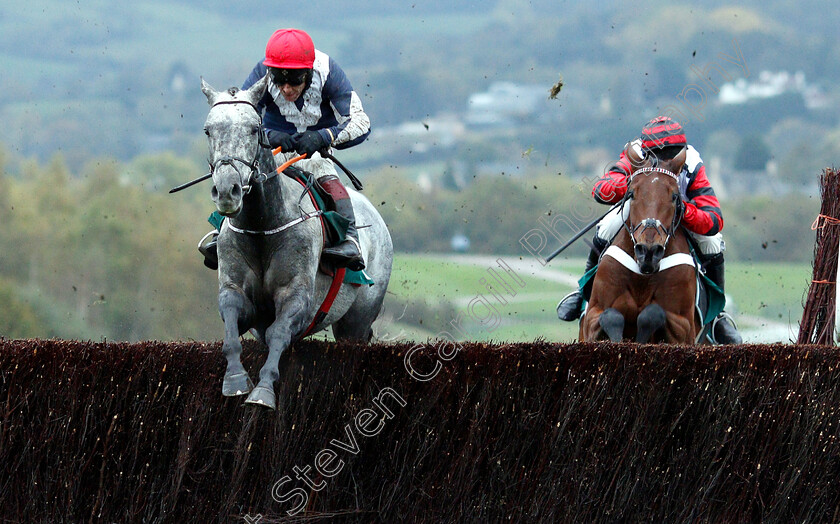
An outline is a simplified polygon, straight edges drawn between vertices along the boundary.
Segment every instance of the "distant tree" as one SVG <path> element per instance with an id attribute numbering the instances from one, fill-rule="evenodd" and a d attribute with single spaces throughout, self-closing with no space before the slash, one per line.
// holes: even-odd
<path id="1" fill-rule="evenodd" d="M 792 149 L 801 143 L 814 143 L 814 137 L 828 137 L 830 132 L 830 127 L 818 124 L 805 118 L 806 114 L 784 118 L 772 126 L 765 135 L 766 141 L 770 146 L 774 159 L 778 161 L 788 155 Z"/>
<path id="2" fill-rule="evenodd" d="M 751 134 L 742 138 L 734 159 L 734 168 L 741 170 L 763 170 L 770 159 L 771 155 L 770 151 L 762 136 L 755 134 Z"/>
<path id="3" fill-rule="evenodd" d="M 15 285 L 4 279 L 0 279 L 0 336 L 8 338 L 30 338 L 37 337 L 40 333 L 41 320 L 31 306 L 18 295 Z"/>
<path id="4" fill-rule="evenodd" d="M 740 142 L 738 134 L 729 128 L 725 128 L 711 133 L 706 139 L 702 147 L 701 154 L 707 162 L 713 155 L 724 159 L 728 165 L 731 165 L 736 154 L 740 146 Z M 694 143 L 690 136 L 689 140 Z"/>
<path id="5" fill-rule="evenodd" d="M 456 162 L 452 160 L 447 160 L 444 170 L 441 176 L 441 184 L 444 189 L 450 191 L 459 191 L 465 186 L 464 174 L 466 171 L 466 164 L 463 162 Z"/>
<path id="6" fill-rule="evenodd" d="M 779 198 L 767 196 L 749 196 L 734 202 L 730 201 L 725 210 L 726 216 L 725 231 L 728 259 L 774 262 L 809 262 L 813 254 L 815 234 L 808 226 L 819 211 L 819 199 L 800 194 L 790 194 L 785 197 L 784 212 L 779 212 Z"/>
<path id="7" fill-rule="evenodd" d="M 439 107 L 436 103 L 434 80 L 426 76 L 422 72 L 409 70 L 392 70 L 383 72 L 377 72 L 367 75 L 367 81 L 363 84 L 354 86 L 372 120 L 377 126 L 395 125 L 405 121 L 414 120 L 419 120 L 438 111 Z"/>
<path id="8" fill-rule="evenodd" d="M 797 143 L 781 160 L 779 164 L 779 174 L 781 179 L 791 183 L 796 183 L 805 185 L 815 183 L 822 169 L 828 166 L 820 160 L 817 149 L 814 145 L 807 141 L 803 141 Z"/>

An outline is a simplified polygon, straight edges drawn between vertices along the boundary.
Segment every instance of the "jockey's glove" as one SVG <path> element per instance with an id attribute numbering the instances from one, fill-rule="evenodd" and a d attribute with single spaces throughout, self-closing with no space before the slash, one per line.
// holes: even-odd
<path id="1" fill-rule="evenodd" d="M 326 148 L 330 144 L 316 131 L 308 131 L 301 133 L 297 133 L 294 137 L 296 141 L 296 151 L 300 154 L 306 154 L 309 158 L 316 152 Z"/>
<path id="2" fill-rule="evenodd" d="M 292 135 L 276 130 L 267 129 L 266 134 L 268 138 L 268 141 L 272 148 L 280 147 L 282 152 L 290 152 L 295 150 L 295 141 Z"/>

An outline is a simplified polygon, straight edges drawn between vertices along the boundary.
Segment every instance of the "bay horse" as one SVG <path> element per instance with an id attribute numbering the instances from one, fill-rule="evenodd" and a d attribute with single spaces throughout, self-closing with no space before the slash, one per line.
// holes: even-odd
<path id="1" fill-rule="evenodd" d="M 686 153 L 685 148 L 671 160 L 661 160 L 654 168 L 650 156 L 644 161 L 631 155 L 631 172 L 621 209 L 624 225 L 602 257 L 593 281 L 589 303 L 580 324 L 579 338 L 583 341 L 609 340 L 613 341 L 634 340 L 641 343 L 654 342 L 694 344 L 703 326 L 695 314 L 695 302 L 697 287 L 697 266 L 691 254 L 687 232 L 680 226 L 684 208 L 679 186 L 679 174 L 685 161 Z"/>
<path id="2" fill-rule="evenodd" d="M 267 76 L 246 90 L 216 91 L 201 78 L 201 88 L 210 106 L 204 129 L 209 141 L 209 161 L 213 184 L 211 195 L 218 212 L 225 217 L 218 238 L 219 311 L 224 324 L 223 352 L 228 362 L 221 389 L 224 396 L 249 395 L 245 402 L 276 410 L 274 384 L 279 377 L 279 358 L 292 342 L 302 337 L 309 328 L 333 280 L 318 270 L 324 241 L 321 221 L 310 199 L 303 196 L 303 186 L 295 180 L 277 172 L 274 156 L 263 135 L 261 113 L 256 109 L 268 85 Z M 312 326 L 312 333 L 332 325 L 335 340 L 368 342 L 372 336 L 372 324 L 380 313 L 391 273 L 393 254 L 391 237 L 382 218 L 366 197 L 348 188 L 358 223 L 366 225 L 359 230 L 361 250 L 367 265 L 365 272 L 376 284 L 357 287 L 342 282 L 328 315 Z M 250 329 L 269 349 L 255 388 L 240 360 L 242 348 L 240 337 Z"/>

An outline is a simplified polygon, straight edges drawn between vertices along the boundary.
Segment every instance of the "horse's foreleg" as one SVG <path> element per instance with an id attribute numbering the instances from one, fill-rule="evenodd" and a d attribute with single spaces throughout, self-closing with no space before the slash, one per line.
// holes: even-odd
<path id="1" fill-rule="evenodd" d="M 639 314 L 637 318 L 637 329 L 636 342 L 641 343 L 646 343 L 650 341 L 652 336 L 658 331 L 665 327 L 667 319 L 664 309 L 659 304 L 648 304 Z"/>
<path id="2" fill-rule="evenodd" d="M 600 325 L 598 323 L 598 317 L 599 313 L 591 305 L 584 313 L 580 320 L 579 333 L 579 341 L 584 342 L 593 342 L 601 331 Z"/>
<path id="3" fill-rule="evenodd" d="M 616 308 L 607 308 L 598 318 L 600 326 L 612 342 L 619 342 L 623 340 L 623 335 L 625 320 L 623 315 Z"/>
<path id="4" fill-rule="evenodd" d="M 266 329 L 266 342 L 268 346 L 268 356 L 260 372 L 260 379 L 258 384 L 247 398 L 246 403 L 258 405 L 272 409 L 276 409 L 276 397 L 273 384 L 279 379 L 279 360 L 283 352 L 289 347 L 293 333 L 297 333 L 306 327 L 301 327 L 306 321 L 302 312 L 308 311 L 308 303 L 303 297 L 295 296 L 276 303 L 277 319 Z"/>
<path id="5" fill-rule="evenodd" d="M 677 344 L 694 344 L 695 340 L 696 332 L 693 321 L 680 314 L 674 313 L 668 313 L 666 325 L 666 343 Z"/>
<path id="6" fill-rule="evenodd" d="M 249 308 L 245 298 L 241 292 L 229 288 L 225 288 L 220 291 L 219 298 L 219 307 L 225 330 L 223 345 L 223 353 L 227 360 L 227 367 L 224 378 L 222 392 L 226 396 L 234 396 L 247 394 L 253 389 L 253 384 L 242 364 L 240 358 L 242 350 L 239 327 L 240 321 L 245 313 Z"/>

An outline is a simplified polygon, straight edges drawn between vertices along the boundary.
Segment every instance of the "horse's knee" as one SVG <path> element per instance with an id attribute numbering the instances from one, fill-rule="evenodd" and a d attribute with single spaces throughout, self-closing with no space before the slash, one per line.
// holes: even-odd
<path id="1" fill-rule="evenodd" d="M 637 333 L 636 342 L 643 343 L 649 342 L 654 334 L 665 327 L 667 319 L 664 309 L 659 304 L 648 304 L 640 313 L 637 318 Z"/>
<path id="2" fill-rule="evenodd" d="M 624 316 L 617 310 L 613 308 L 607 308 L 599 317 L 599 324 L 612 342 L 620 342 L 623 338 L 624 325 L 625 321 Z"/>
<path id="3" fill-rule="evenodd" d="M 226 313 L 244 311 L 246 302 L 244 295 L 240 291 L 232 289 L 228 287 L 223 287 L 219 292 L 218 301 L 219 309 L 221 317 L 224 319 Z"/>
<path id="4" fill-rule="evenodd" d="M 232 326 L 235 324 L 240 334 L 245 332 L 250 327 L 249 325 L 255 314 L 255 309 L 252 303 L 244 294 L 241 290 L 225 287 L 220 290 L 218 299 L 219 311 L 221 317 L 226 326 Z"/>

